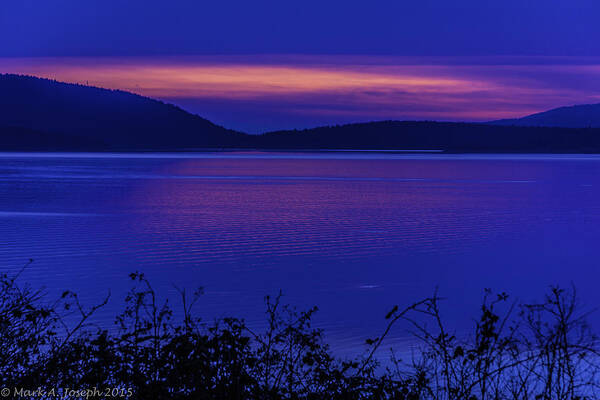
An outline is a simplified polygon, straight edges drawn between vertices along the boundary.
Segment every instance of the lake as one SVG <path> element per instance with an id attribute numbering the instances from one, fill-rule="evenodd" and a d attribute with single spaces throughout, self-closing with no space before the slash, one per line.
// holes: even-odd
<path id="1" fill-rule="evenodd" d="M 576 285 L 585 306 L 596 307 L 600 302 L 598 289 L 600 250 L 600 157 L 587 155 L 470 155 L 363 153 L 357 152 L 297 153 L 226 152 L 222 153 L 168 154 L 0 154 L 0 258 L 3 271 L 16 272 L 32 257 L 35 261 L 19 278 L 54 295 L 67 288 L 78 292 L 87 305 L 101 300 L 110 287 L 112 300 L 95 318 L 108 326 L 121 306 L 131 271 L 145 272 L 159 293 L 177 300 L 175 286 L 191 289 L 200 285 L 206 290 L 196 310 L 207 320 L 228 315 L 244 317 L 253 325 L 260 326 L 264 316 L 263 297 L 283 292 L 285 302 L 305 308 L 316 304 L 320 310 L 314 319 L 337 349 L 354 349 L 368 337 L 377 336 L 384 325 L 384 314 L 395 304 L 404 305 L 432 294 L 436 287 L 444 298 L 445 313 L 458 332 L 463 330 L 477 311 L 484 287 L 504 291 L 525 302 L 540 299 L 550 284 Z M 402 326 L 392 332 L 393 341 L 406 337 Z"/>

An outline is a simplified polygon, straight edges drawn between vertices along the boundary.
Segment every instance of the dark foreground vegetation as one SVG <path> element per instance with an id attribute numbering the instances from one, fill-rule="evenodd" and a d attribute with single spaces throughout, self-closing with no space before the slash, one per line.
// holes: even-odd
<path id="1" fill-rule="evenodd" d="M 105 330 L 89 324 L 91 315 L 107 302 L 88 308 L 81 305 L 76 294 L 66 291 L 59 299 L 51 301 L 41 293 L 18 282 L 18 276 L 3 275 L 0 280 L 0 388 L 10 388 L 12 399 L 19 387 L 29 390 L 71 390 L 66 398 L 84 397 L 92 398 L 175 399 L 545 399 L 549 400 L 597 398 L 599 363 L 595 337 L 586 323 L 587 314 L 578 309 L 574 290 L 551 289 L 540 304 L 517 304 L 503 294 L 493 294 L 487 289 L 471 334 L 455 336 L 442 317 L 442 300 L 436 295 L 403 308 L 396 306 L 384 316 L 389 324 L 379 337 L 367 341 L 364 356 L 351 360 L 335 357 L 323 339 L 321 331 L 311 326 L 311 318 L 316 310 L 299 311 L 281 303 L 281 297 L 266 298 L 266 329 L 261 332 L 252 331 L 241 319 L 230 318 L 206 324 L 199 320 L 193 310 L 201 292 L 191 294 L 181 291 L 181 312 L 174 313 L 167 303 L 159 303 L 155 292 L 143 274 L 130 274 L 132 286 L 121 315 L 116 318 L 117 329 Z M 391 330 L 407 328 L 418 343 L 404 358 L 386 349 L 385 338 Z M 405 355 L 406 349 L 395 349 Z"/>

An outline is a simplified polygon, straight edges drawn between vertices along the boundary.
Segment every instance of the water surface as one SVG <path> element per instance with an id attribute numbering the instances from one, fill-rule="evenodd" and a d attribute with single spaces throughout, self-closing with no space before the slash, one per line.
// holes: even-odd
<path id="1" fill-rule="evenodd" d="M 380 332 L 387 309 L 430 295 L 436 287 L 446 298 L 446 313 L 458 330 L 463 329 L 477 309 L 484 287 L 506 291 L 526 302 L 540 297 L 549 285 L 575 283 L 586 305 L 596 306 L 600 299 L 597 293 L 600 228 L 600 157 L 567 155 L 472 155 L 348 153 L 257 153 L 235 152 L 186 154 L 0 154 L 0 258 L 3 270 L 15 271 L 30 258 L 36 259 L 22 277 L 35 286 L 46 286 L 51 294 L 68 287 L 77 291 L 90 303 L 100 300 L 110 287 L 113 299 L 97 318 L 107 325 L 122 302 L 129 271 L 145 272 L 159 291 L 173 296 L 175 287 L 203 286 L 206 292 L 197 310 L 207 319 L 227 315 L 243 316 L 257 326 L 263 318 L 262 297 L 282 291 L 287 302 L 303 307 L 317 305 L 320 309 L 316 322 L 340 348 L 351 347 Z M 404 333 L 400 326 L 392 335 L 402 339 Z"/>

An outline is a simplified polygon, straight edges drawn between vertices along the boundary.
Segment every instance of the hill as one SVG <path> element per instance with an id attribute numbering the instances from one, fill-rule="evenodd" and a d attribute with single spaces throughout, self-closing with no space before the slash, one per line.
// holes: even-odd
<path id="1" fill-rule="evenodd" d="M 246 135 L 220 127 L 203 118 L 189 113 L 173 105 L 127 92 L 65 83 L 28 76 L 1 74 L 0 79 L 0 142 L 4 149 L 17 149 L 26 144 L 28 149 L 38 148 L 42 150 L 47 149 L 47 135 L 51 135 L 53 147 L 80 148 L 103 150 L 188 149 L 210 147 L 229 147 L 243 142 Z"/>
<path id="2" fill-rule="evenodd" d="M 399 121 L 383 121 L 317 128 L 298 131 L 285 131 L 266 133 L 257 138 L 257 147 L 265 148 L 310 149 L 330 149 L 437 150 L 448 152 L 465 153 L 479 152 L 522 153 L 530 152 L 539 153 L 600 153 L 600 129 L 581 129 L 499 126 L 485 124 Z"/>
<path id="3" fill-rule="evenodd" d="M 94 138 L 87 138 L 54 133 L 48 133 L 19 127 L 9 126 L 0 127 L 0 151 L 85 151 L 94 150 L 99 151 L 111 149 L 104 143 Z"/>
<path id="4" fill-rule="evenodd" d="M 600 128 L 600 104 L 588 104 L 586 105 L 578 105 L 558 108 L 543 112 L 534 114 L 516 119 L 508 119 L 493 121 L 489 123 L 496 125 L 513 126 L 561 127 L 566 128 Z"/>
<path id="5" fill-rule="evenodd" d="M 301 130 L 271 132 L 261 135 L 250 135 L 226 129 L 172 105 L 123 91 L 104 89 L 18 75 L 0 75 L 0 151 L 187 151 L 214 148 L 292 149 L 301 150 L 335 149 L 362 150 L 434 150 L 459 153 L 479 152 L 488 153 L 499 152 L 510 153 L 541 152 L 556 153 L 600 153 L 600 129 L 516 126 L 512 123 L 498 121 L 488 124 L 399 121 L 385 121 L 343 125 Z M 577 110 L 591 116 L 586 107 L 600 106 L 580 106 Z M 571 108 L 570 115 L 576 115 Z"/>

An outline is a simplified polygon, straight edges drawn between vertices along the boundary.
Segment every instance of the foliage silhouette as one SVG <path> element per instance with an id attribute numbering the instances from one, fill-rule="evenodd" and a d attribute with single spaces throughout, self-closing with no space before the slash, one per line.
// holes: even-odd
<path id="1" fill-rule="evenodd" d="M 536 304 L 516 304 L 505 293 L 495 294 L 487 289 L 471 336 L 457 336 L 445 324 L 440 307 L 442 300 L 436 295 L 403 308 L 396 306 L 385 315 L 388 325 L 378 338 L 368 340 L 365 355 L 351 359 L 342 359 L 334 355 L 324 340 L 322 331 L 310 325 L 316 308 L 300 311 L 283 303 L 281 295 L 265 298 L 267 328 L 257 333 L 239 319 L 226 318 L 207 325 L 199 319 L 193 308 L 202 295 L 201 289 L 190 295 L 180 289 L 182 313 L 174 313 L 168 302 L 160 303 L 147 277 L 137 272 L 130 275 L 133 285 L 125 300 L 125 309 L 116 319 L 116 330 L 106 330 L 90 324 L 90 316 L 107 303 L 110 295 L 93 307 L 82 307 L 76 294 L 67 291 L 52 303 L 40 292 L 18 283 L 19 276 L 0 275 L 0 386 L 10 388 L 76 388 L 90 391 L 116 387 L 120 394 L 133 399 L 316 399 L 523 399 L 568 400 L 597 398 L 599 363 L 596 339 L 586 322 L 588 314 L 579 310 L 575 289 L 551 288 L 543 302 Z M 384 359 L 381 348 L 389 331 L 403 323 L 416 340 L 410 360 L 400 360 L 393 351 L 389 361 Z M 73 309 L 79 317 L 75 320 L 66 317 Z"/>

